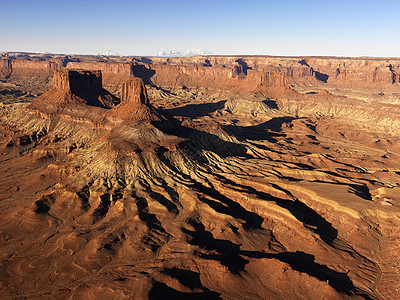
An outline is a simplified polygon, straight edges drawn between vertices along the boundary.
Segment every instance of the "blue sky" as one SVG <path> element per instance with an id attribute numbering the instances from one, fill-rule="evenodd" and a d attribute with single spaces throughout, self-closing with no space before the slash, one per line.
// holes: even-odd
<path id="1" fill-rule="evenodd" d="M 29 0 L 0 0 L 0 51 L 15 51 L 87 54 L 103 53 L 109 51 L 122 55 L 153 55 L 162 50 L 178 50 L 201 49 L 217 54 L 313 55 L 356 56 L 400 56 L 400 40 L 399 25 L 400 1 L 342 0 L 331 1 L 239 0 L 185 0 L 156 1 L 92 0 Z"/>

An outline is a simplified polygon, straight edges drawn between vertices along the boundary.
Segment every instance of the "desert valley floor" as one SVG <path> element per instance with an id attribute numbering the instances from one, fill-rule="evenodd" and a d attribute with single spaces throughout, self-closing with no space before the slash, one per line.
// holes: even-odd
<path id="1" fill-rule="evenodd" d="M 313 57 L 227 56 L 202 56 L 181 58 L 79 56 L 2 53 L 0 59 L 0 298 L 5 299 L 369 299 L 399 299 L 400 289 L 400 59 Z"/>

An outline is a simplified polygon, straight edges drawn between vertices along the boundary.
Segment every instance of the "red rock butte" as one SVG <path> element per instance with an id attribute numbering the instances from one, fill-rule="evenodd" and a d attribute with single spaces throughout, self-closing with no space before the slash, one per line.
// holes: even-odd
<path id="1" fill-rule="evenodd" d="M 126 81 L 121 85 L 120 101 L 102 88 L 102 76 L 101 71 L 97 70 L 58 69 L 54 71 L 53 80 L 53 85 L 51 89 L 36 99 L 28 106 L 33 109 L 38 109 L 45 112 L 51 110 L 59 111 L 68 108 L 80 106 L 80 112 L 91 109 L 89 107 L 96 107 L 108 109 L 113 108 L 110 110 L 103 113 L 115 120 L 120 120 L 140 122 L 145 121 L 159 121 L 165 118 L 150 105 L 145 85 L 142 79 L 132 76 L 128 76 Z"/>
<path id="2" fill-rule="evenodd" d="M 51 89 L 33 101 L 31 107 L 41 107 L 46 110 L 49 106 L 58 109 L 68 106 L 79 105 L 86 105 L 109 108 L 114 106 L 116 102 L 115 97 L 102 88 L 102 75 L 100 70 L 86 70 L 64 69 L 56 69 L 53 74 L 53 85 Z"/>
<path id="3" fill-rule="evenodd" d="M 149 105 L 149 101 L 146 89 L 143 81 L 141 78 L 131 77 L 129 80 L 124 83 L 123 83 L 121 91 L 121 103 L 130 103 L 138 105 L 145 104 L 145 105 Z"/>
<path id="4" fill-rule="evenodd" d="M 109 115 L 119 119 L 134 121 L 158 121 L 164 119 L 150 104 L 146 89 L 144 82 L 141 78 L 131 76 L 128 80 L 122 84 L 121 93 L 120 104 L 115 107 L 109 111 Z"/>
<path id="5" fill-rule="evenodd" d="M 53 87 L 61 89 L 69 90 L 73 92 L 79 92 L 83 90 L 100 91 L 102 90 L 102 75 L 100 70 L 90 70 L 92 71 L 84 70 L 62 69 L 54 70 L 53 83 Z"/>

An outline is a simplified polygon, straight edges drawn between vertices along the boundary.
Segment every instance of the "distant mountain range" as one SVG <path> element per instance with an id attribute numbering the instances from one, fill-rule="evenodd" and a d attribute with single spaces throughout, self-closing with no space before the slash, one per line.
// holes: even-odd
<path id="1" fill-rule="evenodd" d="M 156 56 L 165 57 L 185 57 L 192 56 L 205 55 L 209 55 L 214 54 L 208 51 L 200 49 L 193 49 L 189 50 L 162 50 L 156 54 Z"/>

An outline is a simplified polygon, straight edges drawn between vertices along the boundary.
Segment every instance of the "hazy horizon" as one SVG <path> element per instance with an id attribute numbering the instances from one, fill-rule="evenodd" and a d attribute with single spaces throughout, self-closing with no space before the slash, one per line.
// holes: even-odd
<path id="1" fill-rule="evenodd" d="M 188 2 L 179 0 L 143 2 L 135 1 L 55 1 L 41 0 L 37 1 L 19 0 L 11 2 L 5 1 L 1 2 L 3 13 L 0 22 L 0 52 L 21 52 L 90 55 L 109 53 L 119 56 L 157 56 L 161 51 L 183 53 L 194 50 L 207 53 L 206 55 L 259 55 L 282 56 L 324 56 L 347 57 L 399 57 L 400 41 L 396 28 L 397 12 L 400 8 L 400 3 L 393 1 L 338 1 L 331 3 L 312 1 L 238 1 L 234 0 L 206 1 L 192 1 Z"/>
<path id="2" fill-rule="evenodd" d="M 400 56 L 359 56 L 353 55 L 355 56 L 346 55 L 348 56 L 330 55 L 282 55 L 260 54 L 233 53 L 231 54 L 208 54 L 173 56 L 163 56 L 155 54 L 151 55 L 134 55 L 136 54 L 128 55 L 113 55 L 101 53 L 63 53 L 41 52 L 17 51 L 6 51 L 0 50 L 0 54 L 11 53 L 16 53 L 32 55 L 60 55 L 83 56 L 98 56 L 121 57 L 164 57 L 169 58 L 178 57 L 205 56 L 216 56 L 227 57 L 231 56 L 235 57 L 238 56 L 242 57 L 249 56 L 253 57 L 256 56 L 275 57 L 292 58 L 318 57 L 335 58 L 362 58 L 381 59 L 379 58 L 388 59 L 400 59 Z"/>

